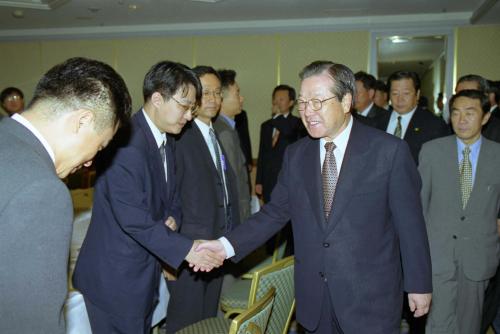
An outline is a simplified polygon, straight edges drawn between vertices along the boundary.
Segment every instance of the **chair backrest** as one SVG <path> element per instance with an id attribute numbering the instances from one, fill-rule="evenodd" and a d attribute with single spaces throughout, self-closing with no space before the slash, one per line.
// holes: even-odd
<path id="1" fill-rule="evenodd" d="M 250 307 L 258 300 L 262 299 L 265 294 L 273 287 L 276 289 L 276 294 L 274 306 L 270 318 L 266 333 L 278 334 L 286 332 L 294 307 L 294 257 L 290 256 L 255 272 L 252 281 L 248 305 Z"/>
<path id="2" fill-rule="evenodd" d="M 275 288 L 273 287 L 258 301 L 245 311 L 232 320 L 229 331 L 229 334 L 264 334 L 269 320 L 275 299 Z"/>

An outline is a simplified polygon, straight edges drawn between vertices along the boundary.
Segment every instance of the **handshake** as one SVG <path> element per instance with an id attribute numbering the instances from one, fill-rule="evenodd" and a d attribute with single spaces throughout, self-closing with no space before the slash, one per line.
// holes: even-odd
<path id="1" fill-rule="evenodd" d="M 220 267 L 223 263 L 227 256 L 224 248 L 221 242 L 217 240 L 208 241 L 204 240 L 195 240 L 191 249 L 185 258 L 185 259 L 189 264 L 192 269 L 196 272 L 201 271 L 208 272 L 215 268 Z M 177 231 L 177 225 L 175 220 L 173 217 L 169 216 L 164 224 L 173 231 Z"/>
<path id="2" fill-rule="evenodd" d="M 195 240 L 191 249 L 185 259 L 189 264 L 192 269 L 196 272 L 201 271 L 208 272 L 212 270 L 213 268 L 217 268 L 221 266 L 226 258 L 226 252 L 221 242 L 217 240 L 208 241 L 204 240 Z"/>

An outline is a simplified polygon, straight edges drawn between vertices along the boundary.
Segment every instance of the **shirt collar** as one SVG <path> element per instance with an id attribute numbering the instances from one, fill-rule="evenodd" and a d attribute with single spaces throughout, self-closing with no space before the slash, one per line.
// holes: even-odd
<path id="1" fill-rule="evenodd" d="M 353 121 L 353 117 L 351 116 L 348 124 L 344 130 L 333 139 L 333 143 L 335 144 L 336 149 L 338 149 L 343 152 L 347 151 L 346 150 L 350 134 L 352 129 Z M 325 138 L 321 138 L 320 140 L 320 144 L 323 148 L 326 142 Z"/>
<path id="2" fill-rule="evenodd" d="M 405 114 L 399 114 L 397 111 L 393 110 L 393 113 L 396 119 L 399 116 L 401 116 L 403 120 L 407 120 L 411 119 L 411 118 L 415 112 L 417 108 L 417 106 L 415 106 L 411 111 Z"/>
<path id="3" fill-rule="evenodd" d="M 207 138 L 211 138 L 210 137 L 209 133 L 210 129 L 214 129 L 212 127 L 212 123 L 209 124 L 211 125 L 208 125 L 202 121 L 196 118 L 195 117 L 194 121 L 202 133 L 203 136 Z"/>
<path id="4" fill-rule="evenodd" d="M 284 114 L 278 113 L 273 116 L 273 119 L 278 118 L 276 117 L 283 116 L 285 118 L 287 118 L 290 114 L 290 112 L 288 112 Z"/>
<path id="5" fill-rule="evenodd" d="M 152 121 L 149 117 L 148 115 L 142 107 L 142 111 L 148 125 L 155 139 L 156 143 L 158 147 L 159 148 L 162 144 L 164 141 L 166 144 L 167 139 L 165 133 L 161 133 L 161 132 L 158 128 Z"/>
<path id="6" fill-rule="evenodd" d="M 235 124 L 236 126 L 234 119 L 232 119 L 222 113 L 219 113 L 219 116 L 223 118 L 222 119 L 232 128 L 235 129 Z"/>
<path id="7" fill-rule="evenodd" d="M 42 144 L 45 149 L 49 155 L 54 164 L 55 164 L 55 155 L 53 150 L 50 145 L 47 141 L 37 129 L 24 117 L 21 114 L 17 113 L 10 117 L 12 119 L 18 122 L 27 128 Z"/>
<path id="8" fill-rule="evenodd" d="M 469 146 L 471 153 L 471 155 L 475 155 L 476 153 L 480 148 L 482 140 L 482 136 L 480 136 L 478 140 L 476 140 L 473 144 L 469 145 L 466 145 L 460 138 L 456 137 L 457 143 L 458 152 L 460 153 L 459 156 L 461 156 L 463 149 L 467 146 Z"/>
<path id="9" fill-rule="evenodd" d="M 369 104 L 363 111 L 357 113 L 360 114 L 361 114 L 361 115 L 366 117 L 374 104 L 373 102 Z"/>

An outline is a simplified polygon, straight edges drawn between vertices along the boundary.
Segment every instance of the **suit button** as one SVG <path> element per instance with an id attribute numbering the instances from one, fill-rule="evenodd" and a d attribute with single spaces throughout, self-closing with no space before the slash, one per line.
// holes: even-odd
<path id="1" fill-rule="evenodd" d="M 457 236 L 455 235 L 452 236 L 453 239 L 457 239 Z"/>
<path id="2" fill-rule="evenodd" d="M 322 279 L 324 277 L 324 273 L 323 272 L 319 272 L 319 275 Z"/>
<path id="3" fill-rule="evenodd" d="M 467 218 L 464 216 L 463 216 L 459 219 L 462 221 L 463 221 Z"/>
<path id="4" fill-rule="evenodd" d="M 323 243 L 323 247 L 326 248 L 327 248 L 331 245 L 328 243 Z"/>

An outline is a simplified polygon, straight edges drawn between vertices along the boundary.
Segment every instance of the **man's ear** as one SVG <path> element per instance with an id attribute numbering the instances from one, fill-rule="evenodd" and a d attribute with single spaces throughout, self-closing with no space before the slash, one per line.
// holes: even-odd
<path id="1" fill-rule="evenodd" d="M 346 114 L 350 112 L 352 104 L 353 98 L 353 97 L 350 93 L 346 93 L 342 99 L 341 103 L 343 110 L 344 113 Z"/>
<path id="2" fill-rule="evenodd" d="M 91 111 L 86 109 L 80 109 L 75 112 L 76 114 L 75 118 L 76 124 L 76 128 L 77 132 L 88 128 L 94 128 L 95 116 L 94 112 Z"/>
<path id="3" fill-rule="evenodd" d="M 375 89 L 369 89 L 368 92 L 369 97 L 371 101 L 373 101 L 375 94 Z"/>
<path id="4" fill-rule="evenodd" d="M 159 108 L 161 104 L 165 101 L 164 97 L 158 92 L 154 92 L 151 96 L 151 103 L 157 108 Z"/>

